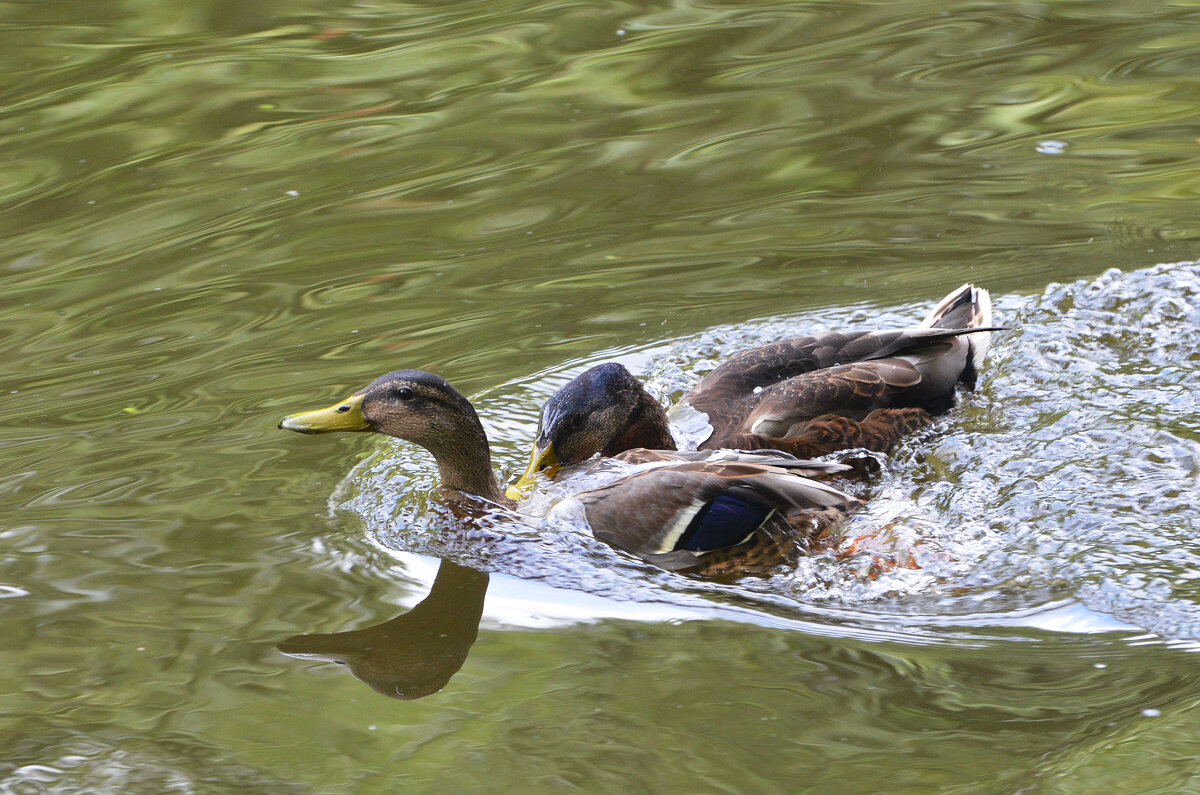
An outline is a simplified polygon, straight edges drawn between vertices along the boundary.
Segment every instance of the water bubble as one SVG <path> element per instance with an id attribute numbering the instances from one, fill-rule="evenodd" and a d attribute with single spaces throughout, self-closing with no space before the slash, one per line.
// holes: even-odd
<path id="1" fill-rule="evenodd" d="M 1200 264 L 1178 262 L 1123 272 L 1112 268 L 1094 279 L 1048 286 L 1041 295 L 995 295 L 997 322 L 1020 327 L 994 339 L 980 391 L 963 394 L 961 408 L 947 414 L 926 434 L 901 443 L 863 493 L 868 503 L 842 527 L 847 538 L 872 535 L 890 552 L 909 550 L 921 568 L 859 573 L 862 557 L 814 556 L 766 580 L 737 582 L 737 593 L 768 606 L 834 605 L 839 610 L 890 613 L 889 630 L 917 636 L 926 630 L 924 616 L 1000 614 L 1084 633 L 1128 623 L 1170 639 L 1200 639 L 1200 599 L 1184 586 L 1200 569 L 1200 551 L 1192 542 L 1199 514 L 1189 489 L 1200 467 L 1200 447 L 1191 418 L 1200 415 L 1200 362 L 1190 358 L 1200 347 Z M 796 316 L 722 326 L 657 347 L 640 367 L 654 396 L 673 407 L 669 413 L 680 449 L 694 449 L 712 434 L 706 415 L 679 401 L 696 380 L 741 349 L 826 328 L 904 327 L 928 307 L 870 307 L 828 309 Z M 532 519 L 512 533 L 512 549 L 485 560 L 512 576 L 556 577 L 561 587 L 683 606 L 705 604 L 727 587 L 665 575 L 625 560 L 576 527 L 546 531 Z M 359 515 L 380 546 L 411 552 L 446 552 L 442 535 L 420 529 L 432 525 L 424 495 L 435 489 L 428 461 L 399 457 L 388 447 L 349 474 L 332 505 Z M 1052 592 L 1070 596 L 1070 606 L 1024 618 Z M 536 404 L 545 400 L 551 387 L 509 386 Z M 1094 671 L 1113 666 L 1093 659 Z"/>
<path id="2" fill-rule="evenodd" d="M 1039 153 L 1048 154 L 1062 154 L 1068 146 L 1066 142 L 1051 139 L 1038 142 L 1036 149 Z"/>

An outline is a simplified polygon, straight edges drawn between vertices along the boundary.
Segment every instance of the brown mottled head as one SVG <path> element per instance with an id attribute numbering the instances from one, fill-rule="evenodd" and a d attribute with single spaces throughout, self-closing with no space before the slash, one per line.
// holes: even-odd
<path id="1" fill-rule="evenodd" d="M 675 449 L 663 409 L 636 378 L 620 363 L 605 363 L 589 369 L 561 388 L 542 408 L 536 446 L 553 445 L 559 463 L 565 466 L 584 460 L 598 453 L 609 456 L 637 447 Z"/>
<path id="2" fill-rule="evenodd" d="M 475 411 L 469 401 L 440 376 L 420 370 L 398 370 L 383 375 L 349 397 L 327 408 L 288 416 L 280 422 L 279 427 L 304 433 L 320 433 L 336 431 L 374 431 L 415 443 L 432 453 L 438 463 L 444 486 L 495 500 L 500 495 L 490 468 L 490 455 L 486 435 Z"/>
<path id="3" fill-rule="evenodd" d="M 539 448 L 553 444 L 559 464 L 568 465 L 582 461 L 599 452 L 623 433 L 638 406 L 644 390 L 640 382 L 620 363 L 606 363 L 591 368 L 566 384 L 546 402 L 541 412 L 536 444 Z"/>
<path id="4" fill-rule="evenodd" d="M 381 376 L 359 392 L 362 396 L 361 411 L 363 418 L 374 430 L 415 443 L 437 454 L 440 448 L 458 444 L 464 438 L 486 442 L 478 416 L 468 400 L 440 376 L 420 370 L 398 370 Z"/>
<path id="5" fill-rule="evenodd" d="M 560 467 L 581 462 L 598 453 L 610 456 L 638 447 L 674 450 L 675 446 L 664 410 L 625 367 L 617 363 L 606 363 L 591 368 L 566 384 L 546 402 L 542 409 L 537 436 L 529 464 L 524 474 L 507 492 L 511 498 L 517 499 L 542 472 L 552 478 Z"/>

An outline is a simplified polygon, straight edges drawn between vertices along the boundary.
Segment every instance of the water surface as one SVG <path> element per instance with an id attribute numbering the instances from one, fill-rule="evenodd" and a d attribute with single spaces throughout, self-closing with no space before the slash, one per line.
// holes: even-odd
<path id="1" fill-rule="evenodd" d="M 574 3 L 82 2 L 0 3 L 0 280 L 0 506 L 0 631 L 0 790 L 15 792 L 382 792 L 466 787 L 640 791 L 1177 792 L 1195 789 L 1197 592 L 1197 265 L 1197 10 L 1192 3 Z M 909 322 L 948 290 L 969 279 L 991 288 L 1005 324 L 979 389 L 933 430 L 899 449 L 856 528 L 890 528 L 923 554 L 923 568 L 864 579 L 852 561 L 813 560 L 768 578 L 717 584 L 656 572 L 570 531 L 516 534 L 519 555 L 451 543 L 431 502 L 432 462 L 413 447 L 362 436 L 305 438 L 275 430 L 281 414 L 327 403 L 394 367 L 434 368 L 478 403 L 503 472 L 520 465 L 543 397 L 589 363 L 619 358 L 669 400 L 725 354 L 786 332 Z M 443 558 L 488 570 L 460 578 L 455 627 L 485 584 L 477 636 L 441 690 L 415 699 L 388 698 L 337 664 L 280 654 L 284 640 L 382 626 L 426 600 Z"/>

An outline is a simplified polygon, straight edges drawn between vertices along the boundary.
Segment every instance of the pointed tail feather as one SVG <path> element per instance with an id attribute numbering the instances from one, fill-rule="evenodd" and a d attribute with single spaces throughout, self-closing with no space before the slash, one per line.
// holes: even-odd
<path id="1" fill-rule="evenodd" d="M 992 325 L 990 296 L 987 290 L 970 284 L 964 284 L 941 300 L 927 315 L 919 326 L 930 328 L 974 328 Z"/>
<path id="2" fill-rule="evenodd" d="M 920 327 L 933 328 L 979 328 L 993 326 L 990 295 L 986 289 L 969 284 L 965 284 L 948 295 L 933 308 L 921 323 Z M 971 351 L 970 357 L 972 369 L 976 372 L 981 368 L 991 340 L 991 332 L 981 332 L 968 335 Z"/>

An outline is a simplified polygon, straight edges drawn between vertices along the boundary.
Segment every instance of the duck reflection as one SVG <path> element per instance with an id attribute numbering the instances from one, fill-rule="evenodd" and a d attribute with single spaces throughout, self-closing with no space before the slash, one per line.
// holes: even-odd
<path id="1" fill-rule="evenodd" d="M 476 638 L 489 579 L 488 574 L 443 560 L 428 596 L 409 611 L 383 623 L 363 629 L 327 634 L 304 634 L 289 638 L 276 645 L 280 651 L 290 656 L 326 660 L 346 665 L 353 675 L 381 694 L 398 699 L 417 699 L 439 691 L 462 666 Z"/>

